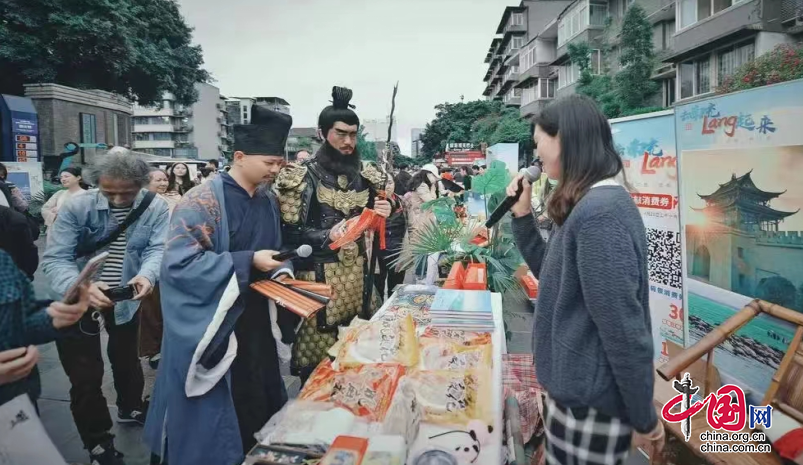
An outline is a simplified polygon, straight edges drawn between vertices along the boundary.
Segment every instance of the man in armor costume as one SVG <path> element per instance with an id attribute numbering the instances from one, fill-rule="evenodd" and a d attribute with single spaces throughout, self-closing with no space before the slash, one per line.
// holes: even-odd
<path id="1" fill-rule="evenodd" d="M 320 361 L 327 357 L 327 350 L 337 341 L 337 326 L 347 325 L 356 316 L 369 317 L 376 307 L 365 235 L 339 249 L 331 250 L 329 245 L 344 235 L 344 221 L 360 215 L 364 208 L 373 208 L 378 214 L 386 218 L 391 214 L 391 203 L 376 196 L 384 190 L 383 183 L 385 178 L 373 162 L 362 162 L 356 147 L 360 121 L 349 102 L 353 93 L 347 88 L 333 87 L 332 105 L 326 107 L 319 116 L 318 127 L 325 141 L 314 157 L 301 164 L 289 164 L 280 171 L 276 183 L 281 211 L 285 245 L 291 247 L 307 244 L 313 248 L 313 255 L 302 261 L 294 261 L 296 278 L 330 284 L 333 290 L 333 297 L 326 308 L 302 324 L 293 348 L 291 370 L 294 375 L 300 376 L 303 384 Z"/>

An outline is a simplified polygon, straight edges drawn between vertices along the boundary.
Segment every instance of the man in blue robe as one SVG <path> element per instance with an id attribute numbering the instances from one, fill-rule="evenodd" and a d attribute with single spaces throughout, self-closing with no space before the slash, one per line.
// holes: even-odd
<path id="1" fill-rule="evenodd" d="M 259 186 L 274 180 L 284 162 L 285 144 L 293 120 L 289 116 L 254 105 L 251 124 L 234 126 L 234 157 L 231 170 L 189 191 L 173 211 L 160 278 L 161 300 L 164 316 L 162 358 L 145 430 L 145 438 L 153 452 L 169 465 L 210 464 L 220 465 L 239 464 L 244 454 L 255 442 L 254 435 L 288 399 L 279 369 L 279 351 L 289 359 L 289 349 L 281 344 L 280 320 L 287 320 L 287 312 L 249 288 L 254 281 L 293 273 L 290 264 L 277 262 L 272 258 L 282 246 L 278 203 L 272 192 Z"/>

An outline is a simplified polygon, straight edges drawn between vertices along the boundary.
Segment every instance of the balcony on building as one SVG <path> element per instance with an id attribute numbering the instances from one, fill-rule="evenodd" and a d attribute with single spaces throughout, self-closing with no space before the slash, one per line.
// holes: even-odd
<path id="1" fill-rule="evenodd" d="M 503 95 L 502 102 L 507 106 L 515 107 L 519 107 L 521 102 L 521 89 L 517 88 L 510 88 Z"/>
<path id="2" fill-rule="evenodd" d="M 163 140 L 137 140 L 135 134 L 135 139 L 133 142 L 133 150 L 142 149 L 171 149 L 175 147 L 177 143 L 173 139 Z"/>
<path id="3" fill-rule="evenodd" d="M 676 88 L 677 100 L 686 102 L 712 95 L 720 85 L 741 66 L 770 51 L 778 45 L 792 41 L 790 34 L 795 31 L 793 6 L 799 5 L 803 9 L 803 2 L 796 0 L 793 5 L 783 0 L 772 1 L 750 0 L 676 0 L 676 31 L 673 37 L 673 50 L 669 55 L 662 57 L 663 62 L 675 64 L 677 68 Z"/>
<path id="4" fill-rule="evenodd" d="M 605 26 L 608 16 L 608 0 L 578 0 L 559 17 L 557 24 L 557 58 L 563 57 L 568 54 L 568 45 L 572 43 L 593 42 Z"/>
<path id="5" fill-rule="evenodd" d="M 173 131 L 177 133 L 184 133 L 191 132 L 193 128 L 193 126 L 185 122 L 181 122 L 177 123 L 173 123 Z"/>
<path id="6" fill-rule="evenodd" d="M 527 6 L 509 6 L 504 11 L 496 32 L 498 34 L 505 36 L 515 34 L 527 34 Z"/>
<path id="7" fill-rule="evenodd" d="M 548 76 L 542 78 L 530 79 L 524 86 L 519 88 L 521 90 L 520 109 L 521 116 L 528 119 L 531 119 L 536 116 L 554 99 L 557 85 L 557 80 Z"/>

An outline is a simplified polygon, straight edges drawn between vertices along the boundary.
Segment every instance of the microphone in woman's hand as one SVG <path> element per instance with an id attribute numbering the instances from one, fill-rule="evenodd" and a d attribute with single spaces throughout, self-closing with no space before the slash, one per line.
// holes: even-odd
<path id="1" fill-rule="evenodd" d="M 491 214 L 485 224 L 485 228 L 490 228 L 500 221 L 505 214 L 515 205 L 521 195 L 523 190 L 523 186 L 520 179 L 515 196 L 508 196 Z M 524 178 L 529 182 L 532 183 L 538 180 L 541 175 L 541 169 L 537 166 L 532 166 L 522 173 Z"/>

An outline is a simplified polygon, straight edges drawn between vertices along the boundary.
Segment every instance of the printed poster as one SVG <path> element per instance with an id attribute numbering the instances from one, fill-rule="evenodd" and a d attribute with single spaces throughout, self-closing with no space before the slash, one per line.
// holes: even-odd
<path id="1" fill-rule="evenodd" d="M 648 267 L 650 282 L 650 302 L 655 358 L 662 363 L 668 360 L 667 355 L 666 340 L 684 346 L 683 282 L 682 277 L 680 231 L 678 207 L 677 158 L 675 151 L 675 123 L 672 110 L 647 115 L 611 120 L 614 142 L 623 159 L 626 179 L 632 190 L 632 195 L 641 212 L 648 236 Z"/>
<path id="2" fill-rule="evenodd" d="M 8 181 L 16 185 L 20 190 L 26 199 L 30 202 L 32 195 L 42 191 L 44 187 L 43 181 L 42 162 L 3 162 L 8 171 Z"/>
<path id="3" fill-rule="evenodd" d="M 680 202 L 685 275 L 687 286 L 688 331 L 687 346 L 692 344 L 737 312 L 753 298 L 758 298 L 803 312 L 803 176 L 803 81 L 796 81 L 703 100 L 676 108 L 677 143 L 680 154 Z M 760 398 L 767 389 L 794 334 L 794 325 L 766 315 L 760 315 L 715 350 L 714 361 L 724 380 L 735 383 Z"/>

